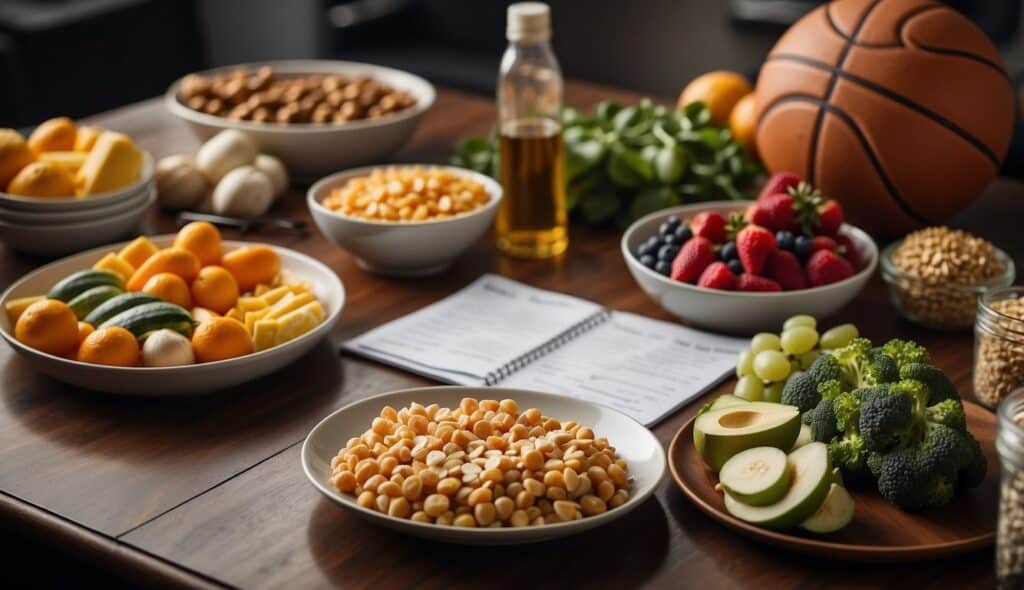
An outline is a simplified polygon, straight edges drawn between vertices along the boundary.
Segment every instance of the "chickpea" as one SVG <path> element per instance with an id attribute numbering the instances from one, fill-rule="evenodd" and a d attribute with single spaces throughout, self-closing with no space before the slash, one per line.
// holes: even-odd
<path id="1" fill-rule="evenodd" d="M 476 527 L 477 523 L 473 515 L 469 514 L 461 514 L 455 518 L 453 522 L 454 526 L 461 527 L 465 527 L 472 528 Z"/>
<path id="2" fill-rule="evenodd" d="M 474 508 L 474 515 L 477 522 L 482 525 L 487 526 L 494 522 L 497 516 L 496 508 L 494 504 L 488 501 L 476 504 Z"/>
<path id="3" fill-rule="evenodd" d="M 594 495 L 585 495 L 580 500 L 580 508 L 584 515 L 589 516 L 600 514 L 606 511 L 607 507 L 604 500 Z"/>

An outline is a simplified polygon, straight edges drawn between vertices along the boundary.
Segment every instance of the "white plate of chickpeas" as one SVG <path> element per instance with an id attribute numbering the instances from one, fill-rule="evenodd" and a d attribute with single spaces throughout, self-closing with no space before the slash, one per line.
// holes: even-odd
<path id="1" fill-rule="evenodd" d="M 665 473 L 665 455 L 658 440 L 642 425 L 616 410 L 570 397 L 519 389 L 445 386 L 408 389 L 378 395 L 343 407 L 322 420 L 308 435 L 302 449 L 303 468 L 310 481 L 327 497 L 367 519 L 390 528 L 427 539 L 466 544 L 515 544 L 541 541 L 583 532 L 626 515 L 651 495 Z"/>

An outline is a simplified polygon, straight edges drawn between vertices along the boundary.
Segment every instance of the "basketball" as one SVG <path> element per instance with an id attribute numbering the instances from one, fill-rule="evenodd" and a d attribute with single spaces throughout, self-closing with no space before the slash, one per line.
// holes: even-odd
<path id="1" fill-rule="evenodd" d="M 1008 148 L 1015 118 L 1015 97 L 1001 57 L 988 37 L 966 18 L 944 4 L 922 0 L 841 0 L 819 7 L 794 24 L 774 46 L 761 71 L 756 87 L 757 147 L 768 170 L 796 172 L 843 205 L 847 220 L 877 234 L 896 236 L 921 226 L 939 224 L 972 202 L 997 173 Z"/>

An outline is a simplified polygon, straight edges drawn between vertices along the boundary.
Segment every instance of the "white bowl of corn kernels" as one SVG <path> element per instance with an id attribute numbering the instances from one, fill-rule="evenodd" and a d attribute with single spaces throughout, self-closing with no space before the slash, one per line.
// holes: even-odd
<path id="1" fill-rule="evenodd" d="M 307 196 L 308 206 L 317 226 L 326 238 L 354 256 L 358 265 L 365 270 L 385 275 L 409 277 L 432 275 L 445 271 L 458 256 L 471 247 L 493 223 L 502 195 L 501 186 L 490 177 L 457 167 L 422 165 L 402 165 L 386 167 L 367 167 L 348 170 L 324 178 L 310 188 Z"/>
<path id="2" fill-rule="evenodd" d="M 427 387 L 391 392 L 364 399 L 337 410 L 315 426 L 303 444 L 301 459 L 307 477 L 324 496 L 370 521 L 401 532 L 433 540 L 465 544 L 496 545 L 536 542 L 584 532 L 625 516 L 652 495 L 665 473 L 665 454 L 653 433 L 617 410 L 574 398 L 513 388 Z"/>

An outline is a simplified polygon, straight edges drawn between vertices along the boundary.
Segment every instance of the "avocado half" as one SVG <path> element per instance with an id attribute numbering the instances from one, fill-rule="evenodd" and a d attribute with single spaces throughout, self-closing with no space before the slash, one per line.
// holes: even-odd
<path id="1" fill-rule="evenodd" d="M 694 426 L 694 446 L 710 468 L 717 473 L 728 459 L 740 452 L 754 447 L 769 446 L 788 451 L 792 448 L 799 434 L 801 425 L 799 411 L 797 407 L 767 402 L 744 402 L 711 409 L 697 417 Z"/>

